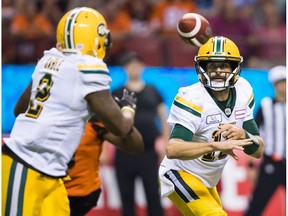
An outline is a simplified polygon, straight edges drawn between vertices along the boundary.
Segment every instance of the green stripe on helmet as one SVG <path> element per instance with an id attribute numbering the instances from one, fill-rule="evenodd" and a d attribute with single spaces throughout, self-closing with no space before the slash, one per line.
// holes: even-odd
<path id="1" fill-rule="evenodd" d="M 66 48 L 70 49 L 74 49 L 75 47 L 74 48 L 73 38 L 74 34 L 73 34 L 75 19 L 76 21 L 76 13 L 77 15 L 81 12 L 81 8 L 75 8 L 67 18 L 67 22 L 65 28 L 65 42 Z"/>
<path id="2" fill-rule="evenodd" d="M 67 29 L 65 29 L 65 35 L 66 41 L 65 39 L 66 43 L 66 48 L 69 48 L 70 50 L 71 46 L 71 35 L 70 30 L 72 21 L 72 17 L 71 16 L 68 18 Z"/>
<path id="3" fill-rule="evenodd" d="M 223 39 L 223 37 L 215 37 L 214 46 L 214 52 L 219 53 L 223 52 L 224 37 Z"/>

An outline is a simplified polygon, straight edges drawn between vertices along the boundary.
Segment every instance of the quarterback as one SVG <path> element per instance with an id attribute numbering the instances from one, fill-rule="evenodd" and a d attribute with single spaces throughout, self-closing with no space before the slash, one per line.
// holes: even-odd
<path id="1" fill-rule="evenodd" d="M 66 176 L 67 166 L 81 140 L 87 119 L 94 113 L 110 132 L 121 137 L 129 136 L 135 132 L 133 125 L 135 105 L 133 101 L 127 101 L 121 109 L 110 94 L 110 84 L 111 80 L 108 69 L 103 60 L 110 45 L 110 32 L 102 15 L 92 8 L 80 7 L 67 12 L 61 19 L 57 27 L 57 47 L 44 52 L 44 56 L 39 60 L 32 75 L 32 81 L 21 96 L 15 108 L 16 119 L 9 139 L 5 137 L 2 152 L 2 215 L 21 215 L 25 216 L 36 215 L 66 215 L 70 215 L 69 203 L 66 190 L 62 180 Z M 27 111 L 22 113 L 23 109 Z"/>
<path id="2" fill-rule="evenodd" d="M 161 192 L 162 196 L 167 196 L 175 205 L 184 216 L 200 216 L 204 215 L 208 216 L 223 216 L 228 214 L 223 209 L 216 187 L 226 163 L 231 155 L 235 160 L 239 160 L 236 151 L 242 150 L 247 154 L 253 157 L 258 158 L 262 157 L 264 145 L 263 140 L 260 136 L 258 128 L 253 118 L 254 100 L 252 87 L 244 78 L 240 77 L 241 66 L 243 59 L 239 52 L 238 48 L 233 41 L 225 37 L 220 36 L 216 36 L 211 38 L 199 49 L 198 54 L 195 58 L 197 75 L 200 82 L 194 84 L 190 86 L 180 88 L 175 98 L 170 111 L 168 122 L 172 127 L 172 131 L 166 149 L 166 154 L 159 168 L 159 174 L 161 181 Z"/>

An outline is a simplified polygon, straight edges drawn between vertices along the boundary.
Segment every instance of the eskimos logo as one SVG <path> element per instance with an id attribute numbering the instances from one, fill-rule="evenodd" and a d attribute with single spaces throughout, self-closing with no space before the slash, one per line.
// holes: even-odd
<path id="1" fill-rule="evenodd" d="M 97 32 L 100 37 L 101 37 L 105 36 L 108 32 L 108 30 L 104 24 L 102 23 L 98 25 Z"/>

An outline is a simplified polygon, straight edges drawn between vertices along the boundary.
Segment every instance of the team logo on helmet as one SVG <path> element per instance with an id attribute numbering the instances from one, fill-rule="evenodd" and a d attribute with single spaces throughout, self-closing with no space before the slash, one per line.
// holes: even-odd
<path id="1" fill-rule="evenodd" d="M 102 23 L 98 25 L 97 31 L 99 36 L 103 37 L 107 34 L 108 30 L 104 24 Z"/>

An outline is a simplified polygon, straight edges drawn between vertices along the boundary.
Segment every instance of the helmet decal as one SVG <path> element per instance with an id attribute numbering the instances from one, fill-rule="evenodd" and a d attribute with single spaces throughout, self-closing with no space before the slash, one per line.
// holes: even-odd
<path id="1" fill-rule="evenodd" d="M 221 53 L 223 52 L 224 44 L 224 38 L 222 37 L 215 37 L 214 43 L 213 45 L 214 49 L 213 52 L 216 53 Z"/>
<path id="2" fill-rule="evenodd" d="M 78 14 L 79 14 L 81 10 L 78 9 L 80 8 L 75 8 L 67 18 L 65 26 L 65 39 L 66 37 L 65 44 L 66 42 L 65 46 L 69 49 L 75 49 L 74 44 L 74 37 L 73 39 L 74 34 L 73 33 L 74 29 L 74 25 L 77 15 Z"/>
<path id="3" fill-rule="evenodd" d="M 107 33 L 107 31 L 105 25 L 102 23 L 100 23 L 97 29 L 97 31 L 100 37 L 101 36 L 102 37 L 106 35 Z"/>

